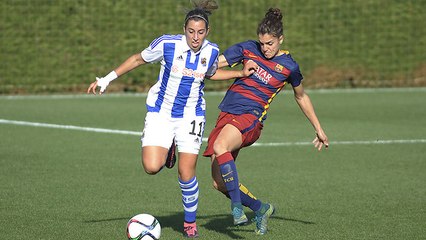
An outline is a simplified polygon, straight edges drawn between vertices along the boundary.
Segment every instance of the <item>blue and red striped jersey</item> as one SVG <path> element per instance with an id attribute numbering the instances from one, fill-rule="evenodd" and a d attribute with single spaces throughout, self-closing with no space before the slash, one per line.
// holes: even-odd
<path id="1" fill-rule="evenodd" d="M 299 86 L 303 78 L 298 65 L 287 51 L 283 51 L 272 59 L 266 59 L 261 52 L 260 43 L 250 40 L 233 45 L 228 48 L 223 54 L 230 66 L 234 66 L 240 63 L 244 63 L 249 60 L 255 61 L 259 66 L 256 72 L 249 77 L 239 78 L 235 79 L 234 83 L 230 86 L 224 98 L 220 104 L 219 109 L 224 112 L 228 112 L 234 114 L 253 114 L 259 118 L 259 121 L 263 121 L 266 119 L 267 111 L 273 99 L 282 89 L 286 83 L 290 83 L 294 87 Z"/>

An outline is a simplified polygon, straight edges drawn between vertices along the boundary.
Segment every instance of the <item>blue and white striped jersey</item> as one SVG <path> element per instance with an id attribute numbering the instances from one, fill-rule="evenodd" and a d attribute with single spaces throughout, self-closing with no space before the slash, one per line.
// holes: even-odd
<path id="1" fill-rule="evenodd" d="M 161 62 L 161 67 L 157 83 L 150 88 L 146 103 L 148 112 L 158 112 L 166 114 L 174 118 L 182 118 L 185 116 L 205 116 L 205 101 L 203 97 L 204 77 L 213 76 L 217 69 L 219 50 L 217 45 L 208 41 L 206 38 L 203 43 L 201 49 L 196 53 L 191 50 L 187 43 L 184 35 L 164 35 L 151 42 L 149 46 L 140 53 L 145 62 Z"/>

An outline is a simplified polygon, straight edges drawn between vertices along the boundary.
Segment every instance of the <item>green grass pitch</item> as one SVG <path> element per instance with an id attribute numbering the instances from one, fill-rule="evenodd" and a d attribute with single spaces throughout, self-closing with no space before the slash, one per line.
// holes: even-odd
<path id="1" fill-rule="evenodd" d="M 275 205 L 277 213 L 269 222 L 269 232 L 263 237 L 254 236 L 254 224 L 233 228 L 228 199 L 212 189 L 210 177 L 210 166 L 208 158 L 200 157 L 197 168 L 200 190 L 198 222 L 201 239 L 409 239 L 426 239 L 426 89 L 414 89 L 338 90 L 309 92 L 323 126 L 331 141 L 328 151 L 317 152 L 311 145 L 299 144 L 311 141 L 314 136 L 312 128 L 297 106 L 289 89 L 277 96 L 273 103 L 258 146 L 243 149 L 237 162 L 240 180 L 259 198 Z M 137 135 L 92 132 L 15 124 L 3 121 L 0 126 L 0 239 L 126 239 L 125 229 L 128 218 L 139 213 L 149 213 L 157 217 L 162 226 L 162 239 L 181 239 L 182 207 L 177 180 L 177 169 L 163 169 L 156 177 L 144 174 L 140 161 L 140 141 Z M 145 111 L 145 97 L 140 95 L 107 95 L 101 96 L 74 96 L 0 97 L 0 120 L 8 120 L 122 130 L 138 132 L 142 130 Z M 218 104 L 223 94 L 208 94 L 206 137 L 215 123 Z"/>

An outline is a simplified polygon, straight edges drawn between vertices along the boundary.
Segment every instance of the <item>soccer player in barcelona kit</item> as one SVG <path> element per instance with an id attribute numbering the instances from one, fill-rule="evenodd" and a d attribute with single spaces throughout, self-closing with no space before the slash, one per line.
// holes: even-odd
<path id="1" fill-rule="evenodd" d="M 287 83 L 292 86 L 296 102 L 311 123 L 316 133 L 313 143 L 320 151 L 323 146 L 328 147 L 328 139 L 321 126 L 309 97 L 305 92 L 302 85 L 303 78 L 298 65 L 288 52 L 280 50 L 283 39 L 282 15 L 280 9 L 270 8 L 257 29 L 258 41 L 247 41 L 230 46 L 219 58 L 219 67 L 232 66 L 242 63 L 246 64 L 254 62 L 258 65 L 255 73 L 249 76 L 236 79 L 227 92 L 219 106 L 221 112 L 217 120 L 215 127 L 209 135 L 208 144 L 203 155 L 212 159 L 212 175 L 214 187 L 231 199 L 231 209 L 235 225 L 245 224 L 248 220 L 243 210 L 243 205 L 255 212 L 256 234 L 261 235 L 267 233 L 267 223 L 269 218 L 274 212 L 274 206 L 268 203 L 264 203 L 253 196 L 245 186 L 239 183 L 235 161 L 241 148 L 249 146 L 259 138 L 264 122 L 267 117 L 267 112 L 273 99 L 283 88 Z"/>

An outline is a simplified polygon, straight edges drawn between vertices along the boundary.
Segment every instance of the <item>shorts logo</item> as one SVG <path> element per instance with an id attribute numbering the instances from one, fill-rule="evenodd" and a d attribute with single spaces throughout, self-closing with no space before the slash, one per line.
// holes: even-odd
<path id="1" fill-rule="evenodd" d="M 240 122 L 235 119 L 232 119 L 232 121 L 238 124 L 242 124 Z"/>

